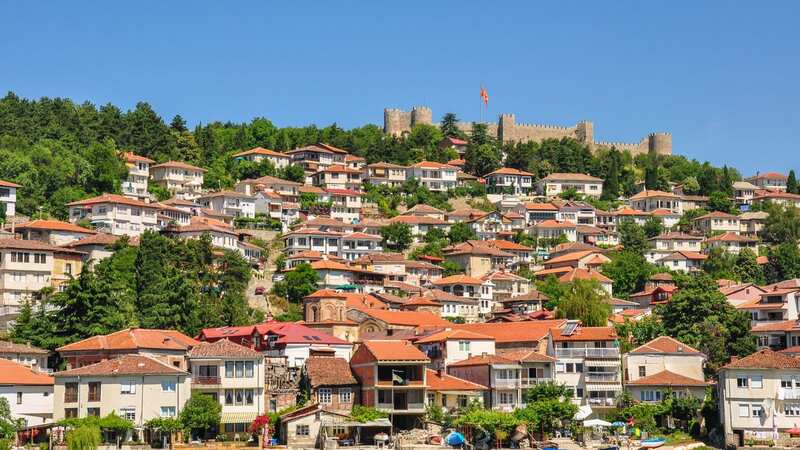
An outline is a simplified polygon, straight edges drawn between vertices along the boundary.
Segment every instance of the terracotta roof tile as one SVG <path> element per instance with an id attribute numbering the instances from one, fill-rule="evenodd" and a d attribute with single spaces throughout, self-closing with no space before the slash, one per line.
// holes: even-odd
<path id="1" fill-rule="evenodd" d="M 368 308 L 360 309 L 360 311 L 371 317 L 391 325 L 422 327 L 450 326 L 452 323 L 431 313 L 422 311 L 392 311 L 380 309 Z"/>
<path id="2" fill-rule="evenodd" d="M 240 152 L 231 156 L 235 158 L 240 157 L 251 155 L 262 155 L 290 159 L 290 156 L 273 150 L 267 149 L 261 147 L 257 147 L 252 149 Z"/>
<path id="3" fill-rule="evenodd" d="M 353 375 L 348 361 L 342 358 L 334 357 L 311 357 L 306 360 L 305 366 L 311 387 L 328 386 L 341 386 L 357 384 L 358 383 Z"/>
<path id="4" fill-rule="evenodd" d="M 14 183 L 8 181 L 0 180 L 0 187 L 20 188 L 22 187 L 21 185 Z"/>
<path id="5" fill-rule="evenodd" d="M 562 275 L 557 280 L 562 283 L 572 282 L 578 280 L 594 280 L 603 283 L 610 283 L 613 281 L 596 270 L 585 269 L 581 268 L 574 268 L 569 272 Z"/>
<path id="6" fill-rule="evenodd" d="M 505 351 L 501 351 L 500 355 L 504 357 L 521 363 L 540 362 L 553 362 L 557 359 L 538 352 L 532 349 L 516 349 L 518 350 Z"/>
<path id="7" fill-rule="evenodd" d="M 0 358 L 0 385 L 53 385 L 54 381 L 53 377 L 34 370 L 24 365 L 15 362 Z"/>
<path id="8" fill-rule="evenodd" d="M 10 249 L 42 251 L 48 251 L 58 253 L 72 254 L 79 255 L 83 255 L 84 253 L 74 250 L 51 245 L 40 241 L 32 240 L 10 239 L 0 239 L 0 249 Z"/>
<path id="9" fill-rule="evenodd" d="M 580 173 L 552 173 L 541 179 L 547 181 L 578 181 L 601 182 L 604 181 L 600 178 Z"/>
<path id="10" fill-rule="evenodd" d="M 479 384 L 444 373 L 441 374 L 434 370 L 426 369 L 426 383 L 429 391 L 468 391 L 487 390 L 487 387 Z"/>
<path id="11" fill-rule="evenodd" d="M 122 204 L 144 208 L 158 209 L 158 205 L 146 203 L 116 194 L 110 194 L 106 193 L 99 196 L 94 197 L 69 203 L 67 203 L 67 206 L 85 206 L 102 203 L 107 203 Z"/>
<path id="12" fill-rule="evenodd" d="M 733 360 L 722 369 L 732 369 L 741 368 L 752 369 L 756 368 L 767 369 L 800 369 L 800 359 L 773 351 L 769 349 L 762 349 L 752 354 L 742 358 Z"/>
<path id="13" fill-rule="evenodd" d="M 667 353 L 674 354 L 701 354 L 699 351 L 669 336 L 660 336 L 630 351 L 633 354 Z"/>
<path id="14" fill-rule="evenodd" d="M 554 342 L 573 341 L 614 341 L 618 337 L 614 327 L 590 327 L 578 326 L 572 334 L 568 335 L 562 335 L 562 328 L 550 328 L 550 337 Z"/>
<path id="15" fill-rule="evenodd" d="M 429 360 L 427 356 L 409 342 L 404 340 L 372 340 L 361 343 L 377 361 L 423 361 L 428 362 Z"/>
<path id="16" fill-rule="evenodd" d="M 256 359 L 263 358 L 263 355 L 259 352 L 239 344 L 233 342 L 228 339 L 221 339 L 211 343 L 207 342 L 201 342 L 194 346 L 189 352 L 189 358 L 243 358 Z"/>
<path id="17" fill-rule="evenodd" d="M 497 344 L 501 344 L 525 342 L 538 342 L 547 337 L 550 328 L 562 326 L 566 321 L 560 320 L 540 320 L 515 323 L 479 323 L 450 325 L 454 328 L 462 329 L 493 337 L 495 338 Z"/>
<path id="18" fill-rule="evenodd" d="M 698 387 L 706 386 L 709 384 L 703 380 L 699 380 L 692 378 L 666 370 L 632 381 L 628 381 L 626 385 L 643 386 L 656 386 L 679 387 L 687 387 L 685 386 Z"/>
<path id="19" fill-rule="evenodd" d="M 464 275 L 452 275 L 452 276 L 441 278 L 432 282 L 432 284 L 439 286 L 448 285 L 458 284 L 473 285 L 481 285 L 483 282 L 479 279 L 471 277 Z"/>
<path id="20" fill-rule="evenodd" d="M 50 351 L 27 344 L 16 343 L 9 341 L 0 341 L 0 354 L 18 353 L 25 354 L 31 354 L 48 355 Z"/>
<path id="21" fill-rule="evenodd" d="M 182 333 L 172 330 L 131 328 L 109 334 L 95 336 L 57 348 L 58 352 L 82 351 L 113 350 L 156 349 L 163 350 L 188 350 L 199 342 Z"/>
<path id="22" fill-rule="evenodd" d="M 167 167 L 171 167 L 197 171 L 206 172 L 207 170 L 199 167 L 188 164 L 184 162 L 176 161 L 167 161 L 167 162 L 152 166 L 151 170 L 156 168 Z"/>
<path id="23" fill-rule="evenodd" d="M 450 364 L 449 367 L 465 367 L 470 366 L 493 365 L 511 365 L 518 364 L 517 361 L 510 359 L 500 355 L 479 355 L 470 357 L 464 360 L 455 362 Z"/>
<path id="24" fill-rule="evenodd" d="M 506 175 L 523 176 L 527 176 L 531 177 L 534 176 L 532 173 L 526 172 L 515 168 L 503 167 L 487 174 L 485 177 L 489 177 L 493 175 Z"/>
<path id="25" fill-rule="evenodd" d="M 55 377 L 92 376 L 142 375 L 187 375 L 187 372 L 168 365 L 150 357 L 139 355 L 124 355 L 117 358 L 109 359 L 93 364 L 55 373 Z"/>
<path id="26" fill-rule="evenodd" d="M 15 228 L 19 230 L 30 229 L 45 230 L 62 231 L 87 234 L 96 234 L 97 231 L 86 228 L 67 222 L 55 220 L 48 220 L 38 219 L 32 221 L 20 224 L 16 224 Z"/>
<path id="27" fill-rule="evenodd" d="M 495 340 L 493 337 L 486 335 L 462 329 L 444 329 L 446 330 L 439 331 L 416 340 L 416 344 L 443 342 L 450 340 Z"/>

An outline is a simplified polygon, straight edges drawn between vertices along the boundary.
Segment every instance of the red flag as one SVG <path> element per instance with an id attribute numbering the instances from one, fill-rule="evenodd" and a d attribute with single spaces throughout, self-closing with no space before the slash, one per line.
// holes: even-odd
<path id="1" fill-rule="evenodd" d="M 482 86 L 480 92 L 480 96 L 486 106 L 488 106 L 489 98 L 487 90 Z"/>

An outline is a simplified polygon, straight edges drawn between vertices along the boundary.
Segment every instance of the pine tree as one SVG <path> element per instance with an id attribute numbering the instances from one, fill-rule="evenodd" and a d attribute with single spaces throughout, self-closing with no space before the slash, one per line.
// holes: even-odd
<path id="1" fill-rule="evenodd" d="M 800 193 L 800 191 L 794 169 L 789 171 L 787 182 L 787 192 L 794 194 Z"/>
<path id="2" fill-rule="evenodd" d="M 458 120 L 457 116 L 453 113 L 446 113 L 443 117 L 440 126 L 441 133 L 446 137 L 461 137 L 462 133 L 457 126 Z"/>
<path id="3" fill-rule="evenodd" d="M 620 173 L 617 158 L 612 157 L 609 165 L 608 170 L 603 182 L 602 200 L 615 200 L 619 197 L 620 191 L 620 185 L 619 181 Z"/>

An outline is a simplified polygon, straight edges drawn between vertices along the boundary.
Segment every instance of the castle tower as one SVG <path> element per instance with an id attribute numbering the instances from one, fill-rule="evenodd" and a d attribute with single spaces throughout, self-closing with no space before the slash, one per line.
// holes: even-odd
<path id="1" fill-rule="evenodd" d="M 412 127 L 416 125 L 422 124 L 429 125 L 433 125 L 432 111 L 429 107 L 425 106 L 418 106 L 412 108 L 411 112 L 410 125 Z"/>
<path id="2" fill-rule="evenodd" d="M 576 139 L 580 142 L 592 148 L 594 143 L 593 127 L 593 123 L 589 121 L 580 121 L 576 127 Z"/>
<path id="3" fill-rule="evenodd" d="M 648 148 L 649 150 L 661 155 L 668 155 L 672 154 L 672 138 L 670 133 L 660 132 L 655 133 L 651 133 L 648 137 Z"/>
<path id="4" fill-rule="evenodd" d="M 384 133 L 394 136 L 399 136 L 411 130 L 411 115 L 409 112 L 391 108 L 384 108 Z"/>
<path id="5" fill-rule="evenodd" d="M 516 127 L 514 114 L 501 114 L 499 118 L 498 129 L 498 138 L 501 143 L 505 143 L 510 141 L 515 140 L 515 127 Z"/>

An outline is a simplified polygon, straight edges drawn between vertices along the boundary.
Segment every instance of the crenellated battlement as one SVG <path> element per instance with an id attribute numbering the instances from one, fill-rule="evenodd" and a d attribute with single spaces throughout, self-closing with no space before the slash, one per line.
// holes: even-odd
<path id="1" fill-rule="evenodd" d="M 499 115 L 498 122 L 485 123 L 489 132 L 496 135 L 503 143 L 512 142 L 540 142 L 546 139 L 555 139 L 572 138 L 586 145 L 591 149 L 615 147 L 620 150 L 629 151 L 634 155 L 651 151 L 664 155 L 672 154 L 672 137 L 670 133 L 664 132 L 651 132 L 638 143 L 632 143 L 609 141 L 594 141 L 594 126 L 592 122 L 587 120 L 581 120 L 574 127 L 548 124 L 526 123 L 516 123 L 515 115 L 511 113 L 504 113 Z M 421 124 L 433 124 L 432 111 L 428 106 L 415 106 L 409 111 L 393 108 L 384 108 L 384 133 L 398 136 L 409 132 L 414 125 Z M 460 122 L 456 125 L 461 131 L 469 132 L 472 126 L 470 122 Z"/>

